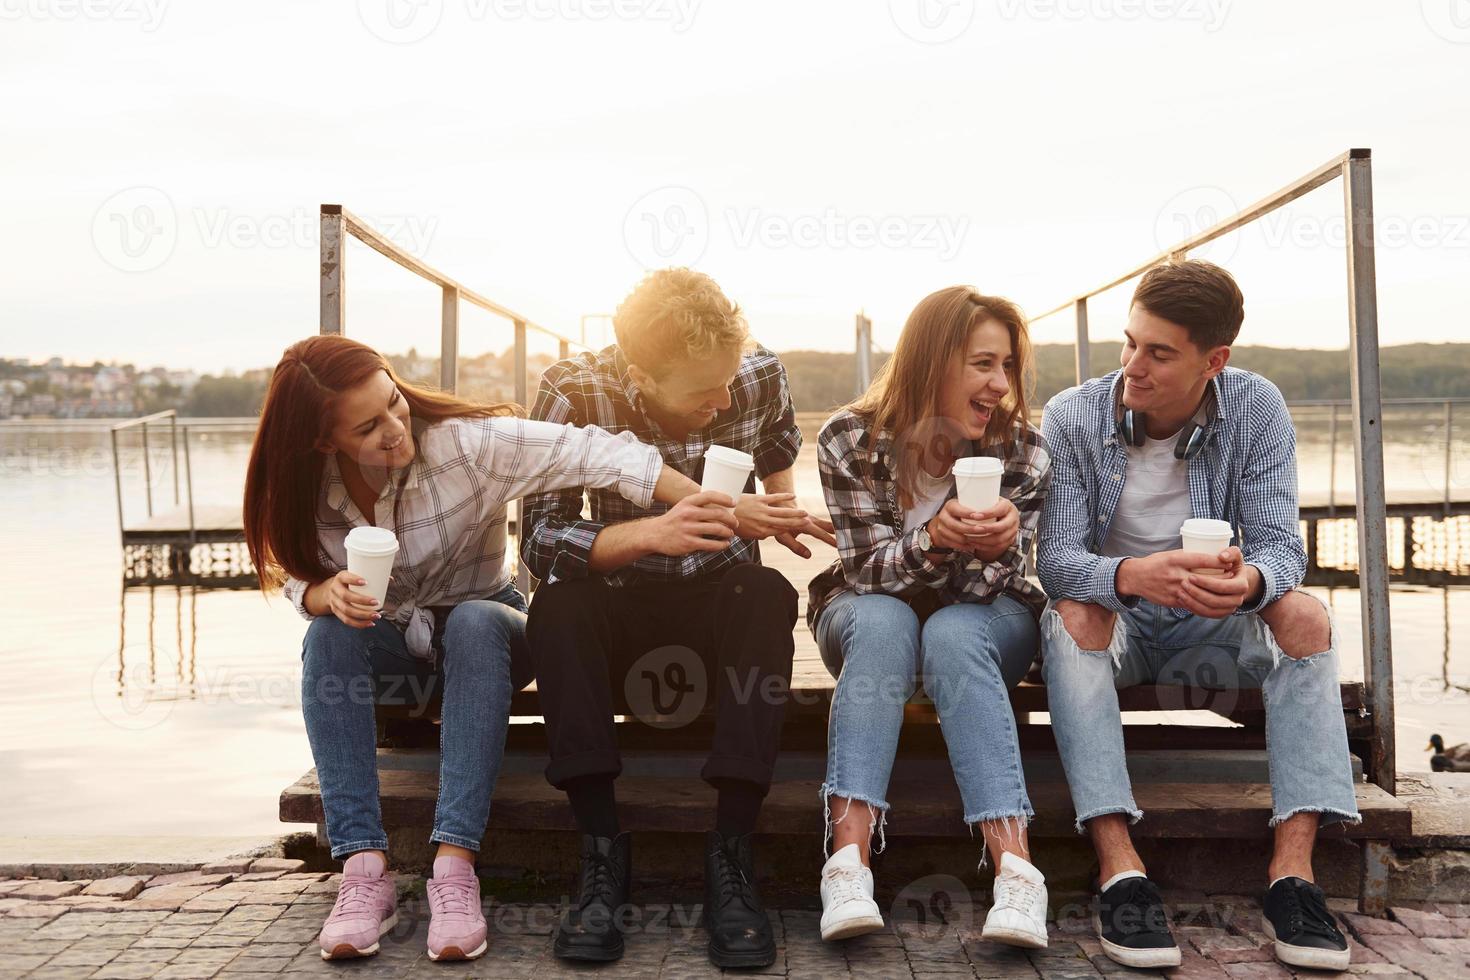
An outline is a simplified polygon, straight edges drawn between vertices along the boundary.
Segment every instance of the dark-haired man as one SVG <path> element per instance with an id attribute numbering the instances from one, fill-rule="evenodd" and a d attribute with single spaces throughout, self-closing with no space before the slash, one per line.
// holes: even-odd
<path id="1" fill-rule="evenodd" d="M 1339 694 L 1338 662 L 1331 618 L 1323 603 L 1299 590 L 1307 563 L 1298 525 L 1295 431 L 1281 392 L 1262 376 L 1226 366 L 1244 316 L 1241 292 L 1229 272 L 1209 262 L 1189 261 L 1149 269 L 1133 294 L 1120 370 L 1060 393 L 1047 405 L 1042 429 L 1052 453 L 1053 481 L 1038 532 L 1038 573 L 1051 602 L 1043 618 L 1043 670 L 1055 733 L 1080 830 L 1089 834 L 1100 862 L 1097 927 L 1105 952 L 1118 963 L 1139 968 L 1175 966 L 1182 962 L 1157 891 L 1132 844 L 1127 826 L 1143 817 L 1131 794 L 1116 688 L 1148 683 L 1195 683 L 1209 687 L 1260 686 L 1264 693 L 1275 841 L 1263 911 L 1278 959 L 1295 966 L 1346 969 L 1350 952 L 1312 878 L 1311 852 L 1320 824 L 1359 820 Z M 1192 553 L 1181 548 L 1181 524 L 1191 518 L 1228 522 L 1238 544 L 1214 553 Z"/>

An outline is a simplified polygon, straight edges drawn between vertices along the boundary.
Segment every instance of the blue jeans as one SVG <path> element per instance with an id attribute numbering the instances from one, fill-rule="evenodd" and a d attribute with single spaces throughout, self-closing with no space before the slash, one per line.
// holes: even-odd
<path id="1" fill-rule="evenodd" d="M 1162 608 L 1141 599 L 1135 608 L 1117 616 L 1108 650 L 1081 651 L 1053 605 L 1042 615 L 1043 669 L 1052 725 L 1070 789 L 1079 834 L 1086 820 L 1109 813 L 1125 813 L 1136 823 L 1143 815 L 1134 800 L 1126 764 L 1117 689 L 1143 684 L 1180 684 L 1219 689 L 1261 688 L 1266 709 L 1266 741 L 1273 801 L 1271 827 L 1299 812 L 1321 813 L 1321 823 L 1359 820 L 1341 702 L 1335 625 L 1328 649 L 1296 660 L 1282 653 L 1265 621 L 1253 613 L 1217 620 L 1194 616 L 1178 619 Z"/>
<path id="2" fill-rule="evenodd" d="M 533 670 L 525 639 L 525 599 L 513 585 L 490 599 L 461 602 L 437 623 L 435 645 L 440 651 L 435 665 L 411 655 L 400 628 L 383 619 L 367 629 L 351 628 L 330 614 L 311 621 L 303 645 L 303 715 L 318 775 L 332 856 L 337 859 L 363 850 L 387 850 L 387 839 L 381 820 L 376 752 L 375 704 L 406 704 L 427 709 L 431 697 L 442 695 L 439 789 L 431 841 L 479 850 L 503 754 L 512 693 L 532 680 Z"/>
<path id="3" fill-rule="evenodd" d="M 963 803 L 966 824 L 1017 817 L 1023 824 L 1034 814 L 1025 786 L 1014 717 L 1007 691 L 1024 677 L 1037 652 L 1038 628 L 1032 612 L 1018 600 L 1004 595 L 991 604 L 963 603 L 942 607 L 922 623 L 908 603 L 891 595 L 844 593 L 822 611 L 813 633 L 825 664 L 837 680 L 829 718 L 827 775 L 821 791 L 829 826 L 828 799 L 833 795 L 870 804 L 886 818 L 888 785 L 903 720 L 903 708 L 920 682 L 935 706 Z"/>

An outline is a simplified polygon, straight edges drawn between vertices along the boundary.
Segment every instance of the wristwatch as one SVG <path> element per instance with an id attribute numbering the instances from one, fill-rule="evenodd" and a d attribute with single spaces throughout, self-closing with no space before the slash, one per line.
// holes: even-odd
<path id="1" fill-rule="evenodd" d="M 928 521 L 925 522 L 919 526 L 916 539 L 921 551 L 927 553 L 934 550 L 933 543 L 928 530 Z"/>

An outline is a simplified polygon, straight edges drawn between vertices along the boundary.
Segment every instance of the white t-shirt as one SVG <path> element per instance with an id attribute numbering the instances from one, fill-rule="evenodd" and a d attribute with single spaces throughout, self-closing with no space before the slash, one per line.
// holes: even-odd
<path id="1" fill-rule="evenodd" d="M 952 477 L 948 474 L 938 478 L 932 476 L 920 466 L 915 487 L 915 497 L 913 506 L 906 509 L 904 516 L 904 528 L 910 530 L 938 514 L 952 487 Z"/>
<path id="2" fill-rule="evenodd" d="M 1176 459 L 1173 454 L 1178 439 L 1176 435 L 1163 440 L 1146 438 L 1144 446 L 1127 446 L 1128 462 L 1123 490 L 1114 519 L 1101 551 L 1105 557 L 1144 557 L 1163 551 L 1182 548 L 1181 525 L 1192 516 L 1189 494 L 1187 461 Z"/>

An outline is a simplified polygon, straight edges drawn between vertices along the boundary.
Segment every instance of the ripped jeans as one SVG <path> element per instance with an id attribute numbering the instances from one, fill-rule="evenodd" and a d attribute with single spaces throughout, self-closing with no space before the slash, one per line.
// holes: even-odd
<path id="1" fill-rule="evenodd" d="M 1319 812 L 1322 826 L 1337 821 L 1359 822 L 1354 783 L 1340 698 L 1336 628 L 1327 650 L 1296 660 L 1282 653 L 1267 625 L 1257 614 L 1238 615 L 1219 620 L 1195 616 L 1179 619 L 1163 608 L 1140 599 L 1136 607 L 1116 616 L 1111 644 L 1103 651 L 1081 651 L 1052 603 L 1042 617 L 1043 672 L 1052 725 L 1074 805 L 1078 833 L 1088 819 L 1111 813 L 1125 813 L 1135 823 L 1144 816 L 1133 797 L 1126 761 L 1117 689 L 1143 684 L 1182 684 L 1219 689 L 1261 688 L 1266 712 L 1266 741 L 1273 802 L 1272 827 L 1298 812 Z"/>
<path id="2" fill-rule="evenodd" d="M 837 681 L 829 717 L 827 771 L 821 791 L 828 837 L 833 819 L 843 820 L 846 813 L 830 813 L 830 796 L 866 802 L 881 814 L 876 820 L 881 852 L 888 807 L 886 796 L 906 704 L 920 682 L 936 708 L 963 803 L 966 824 L 1017 817 L 1022 826 L 1034 815 L 1025 786 L 1015 722 L 1007 692 L 1026 674 L 1037 650 L 1037 624 L 1032 612 L 1018 600 L 1004 595 L 991 604 L 961 603 L 939 608 L 921 624 L 910 604 L 890 595 L 847 593 L 836 598 L 822 612 L 813 632 L 824 662 Z"/>

